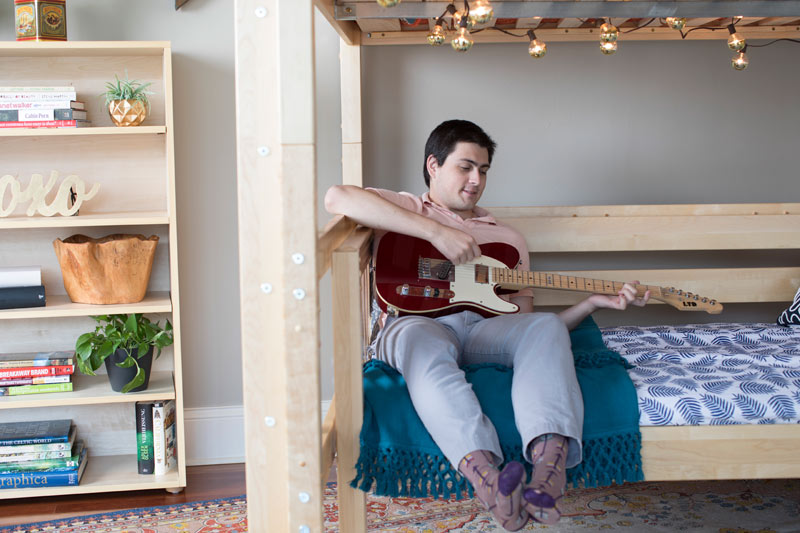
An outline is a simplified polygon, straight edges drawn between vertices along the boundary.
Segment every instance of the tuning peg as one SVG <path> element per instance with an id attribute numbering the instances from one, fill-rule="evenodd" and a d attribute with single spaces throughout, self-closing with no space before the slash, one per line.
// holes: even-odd
<path id="1" fill-rule="evenodd" d="M 716 305 L 717 301 L 712 299 L 710 302 L 711 305 Z"/>
<path id="2" fill-rule="evenodd" d="M 708 300 L 705 296 L 703 299 L 702 297 L 702 302 L 705 303 L 709 302 L 708 301 Z"/>

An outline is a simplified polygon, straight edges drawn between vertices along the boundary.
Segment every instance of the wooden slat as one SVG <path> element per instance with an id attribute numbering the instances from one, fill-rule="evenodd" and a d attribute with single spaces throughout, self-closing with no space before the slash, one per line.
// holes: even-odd
<path id="1" fill-rule="evenodd" d="M 315 6 L 339 35 L 342 40 L 349 45 L 360 45 L 361 33 L 360 29 L 356 23 L 352 21 L 336 20 L 334 13 L 334 0 L 313 0 Z"/>
<path id="2" fill-rule="evenodd" d="M 517 19 L 516 28 L 523 29 L 534 29 L 538 28 L 541 23 L 542 19 L 541 17 L 533 17 L 529 18 L 521 18 Z"/>
<path id="3" fill-rule="evenodd" d="M 498 219 L 548 216 L 557 217 L 566 217 L 587 216 L 591 217 L 648 216 L 725 215 L 777 215 L 800 214 L 800 203 L 749 203 L 747 204 L 674 204 L 652 205 L 600 205 L 578 206 L 543 206 L 521 207 L 490 207 L 486 208 Z"/>
<path id="4" fill-rule="evenodd" d="M 762 19 L 758 22 L 758 25 L 765 26 L 776 26 L 796 24 L 796 23 L 800 22 L 800 16 L 795 16 L 793 17 L 769 17 Z"/>
<path id="5" fill-rule="evenodd" d="M 311 0 L 237 0 L 235 5 L 237 80 L 237 109 L 247 109 L 237 117 L 237 152 L 243 385 L 247 482 L 248 512 L 249 528 L 254 531 L 297 531 L 306 526 L 312 531 L 323 531 L 322 507 L 319 360 L 319 314 L 316 254 L 317 243 L 315 165 L 313 6 Z M 303 255 L 303 261 L 293 261 L 297 254 Z"/>
<path id="6" fill-rule="evenodd" d="M 721 479 L 800 478 L 800 464 L 797 460 L 797 451 L 800 447 L 800 426 L 796 424 L 778 424 L 767 427 L 759 425 L 641 427 L 642 447 L 641 452 L 645 479 L 650 481 Z"/>
<path id="7" fill-rule="evenodd" d="M 574 252 L 670 250 L 701 250 L 792 249 L 800 247 L 800 215 L 762 215 L 734 216 L 723 215 L 719 216 L 657 216 L 635 217 L 568 217 L 508 218 L 503 220 L 523 234 L 531 252 Z"/>
<path id="8" fill-rule="evenodd" d="M 355 476 L 355 466 L 359 451 L 359 435 L 363 418 L 363 409 L 361 361 L 363 331 L 362 318 L 364 312 L 362 308 L 361 263 L 361 250 L 369 239 L 370 230 L 360 229 L 355 232 L 334 252 L 332 269 L 333 289 L 334 375 L 335 396 L 337 400 L 336 413 L 337 470 L 339 509 L 339 530 L 355 533 L 366 532 L 366 509 L 364 492 L 350 487 L 349 483 Z"/>
<path id="9" fill-rule="evenodd" d="M 800 283 L 800 268 L 785 267 L 787 268 L 757 268 L 725 269 L 718 268 L 700 269 L 632 269 L 625 270 L 555 271 L 560 274 L 616 281 L 624 281 L 639 280 L 642 284 L 666 287 L 674 287 L 725 303 L 781 302 L 791 301 Z M 586 293 L 541 289 L 534 289 L 536 306 L 559 305 L 572 305 L 586 297 Z"/>
<path id="10" fill-rule="evenodd" d="M 400 31 L 401 27 L 399 19 L 363 19 L 356 21 L 362 32 Z"/>
<path id="11" fill-rule="evenodd" d="M 563 18 L 558 21 L 557 26 L 559 28 L 578 28 L 585 22 L 581 20 L 576 18 Z"/>
<path id="12" fill-rule="evenodd" d="M 322 426 L 322 437 L 321 454 L 322 458 L 321 469 L 321 481 L 324 486 L 327 482 L 336 453 L 335 426 L 336 411 L 335 409 L 336 399 L 334 395 L 330 403 L 329 408 Z"/>
<path id="13" fill-rule="evenodd" d="M 362 39 L 361 45 L 417 45 L 426 43 L 427 31 L 402 31 L 400 32 L 372 32 L 369 37 L 365 34 Z M 557 28 L 545 29 L 539 28 L 536 33 L 538 37 L 545 42 L 573 42 L 596 41 L 598 37 L 597 28 Z M 793 26 L 745 26 L 737 29 L 737 33 L 749 39 L 800 38 L 800 30 Z M 678 41 L 683 40 L 679 32 L 667 27 L 654 27 L 628 33 L 620 37 L 620 41 Z M 473 33 L 472 38 L 476 44 L 487 43 L 520 43 L 522 39 L 491 29 L 487 29 L 479 33 Z M 720 40 L 720 32 L 698 30 L 686 35 L 685 40 Z"/>
<path id="14" fill-rule="evenodd" d="M 352 233 L 356 226 L 354 222 L 342 215 L 337 215 L 330 220 L 319 236 L 317 244 L 317 270 L 318 279 L 322 278 L 331 266 L 332 255 L 334 250 Z"/>
<path id="15" fill-rule="evenodd" d="M 342 183 L 348 185 L 362 186 L 363 182 L 362 153 L 362 126 L 361 69 L 361 50 L 359 46 L 352 46 L 342 43 L 340 47 L 341 99 L 342 123 Z"/>

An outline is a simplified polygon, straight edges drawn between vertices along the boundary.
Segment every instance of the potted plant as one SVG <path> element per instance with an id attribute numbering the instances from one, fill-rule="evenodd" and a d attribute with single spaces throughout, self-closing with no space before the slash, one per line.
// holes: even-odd
<path id="1" fill-rule="evenodd" d="M 115 82 L 106 82 L 106 91 L 103 95 L 112 120 L 116 126 L 138 126 L 144 121 L 150 109 L 148 95 L 155 93 L 146 90 L 152 83 L 142 83 L 137 80 L 130 80 L 126 70 L 125 79 L 120 79 L 115 73 Z"/>
<path id="2" fill-rule="evenodd" d="M 101 365 L 105 364 L 113 390 L 124 393 L 145 390 L 148 386 L 152 361 L 159 356 L 163 348 L 173 343 L 172 326 L 168 319 L 162 328 L 158 322 L 152 322 L 141 314 L 91 316 L 98 324 L 93 332 L 84 333 L 77 339 L 75 348 L 78 370 L 87 375 L 94 375 Z"/>

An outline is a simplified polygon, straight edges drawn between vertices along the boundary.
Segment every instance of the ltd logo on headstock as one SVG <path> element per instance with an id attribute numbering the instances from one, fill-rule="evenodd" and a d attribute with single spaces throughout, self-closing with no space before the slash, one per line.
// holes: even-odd
<path id="1" fill-rule="evenodd" d="M 685 307 L 697 307 L 697 303 L 692 301 L 683 301 L 682 304 Z"/>

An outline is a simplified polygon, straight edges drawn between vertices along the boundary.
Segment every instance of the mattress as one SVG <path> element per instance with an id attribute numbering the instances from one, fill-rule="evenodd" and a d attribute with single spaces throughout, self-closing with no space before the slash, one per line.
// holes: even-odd
<path id="1" fill-rule="evenodd" d="M 784 327 L 771 324 L 734 324 L 729 323 L 679 326 L 628 326 L 600 328 L 608 348 L 618 351 L 631 366 L 629 374 L 637 390 L 641 426 L 800 423 L 800 327 Z"/>

